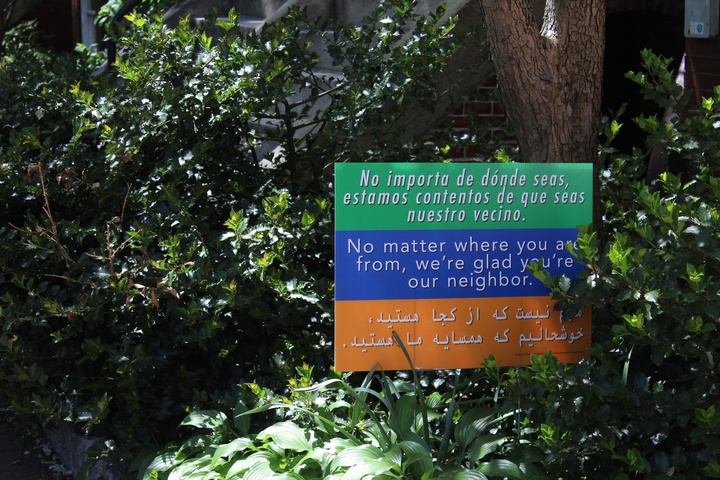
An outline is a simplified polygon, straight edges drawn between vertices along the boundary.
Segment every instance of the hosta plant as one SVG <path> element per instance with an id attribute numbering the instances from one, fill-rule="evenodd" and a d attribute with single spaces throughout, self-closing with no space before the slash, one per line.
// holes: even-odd
<path id="1" fill-rule="evenodd" d="M 202 430 L 183 443 L 168 445 L 164 451 L 148 461 L 139 478 L 144 479 L 240 478 L 337 479 L 383 478 L 388 479 L 432 479 L 436 478 L 475 479 L 506 478 L 519 480 L 547 478 L 536 464 L 543 456 L 538 450 L 516 443 L 505 427 L 514 413 L 501 414 L 497 405 L 486 405 L 479 401 L 458 406 L 457 398 L 437 392 L 425 396 L 418 382 L 394 381 L 381 373 L 370 372 L 359 387 L 354 388 L 339 376 L 308 386 L 310 369 L 299 369 L 301 381 L 295 380 L 289 397 L 278 397 L 255 385 L 251 387 L 259 404 L 249 410 L 240 402 L 230 418 L 218 411 L 192 411 L 182 423 Z M 268 412 L 276 412 L 275 423 L 256 427 L 256 417 L 267 417 Z"/>

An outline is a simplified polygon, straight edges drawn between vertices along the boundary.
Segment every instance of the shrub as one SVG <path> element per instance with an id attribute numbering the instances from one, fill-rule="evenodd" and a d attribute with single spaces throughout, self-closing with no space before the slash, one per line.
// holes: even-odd
<path id="1" fill-rule="evenodd" d="M 720 158 L 717 147 L 720 112 L 720 88 L 696 110 L 689 106 L 688 94 L 679 92 L 667 67 L 670 62 L 645 50 L 643 56 L 646 72 L 628 76 L 640 84 L 650 98 L 675 99 L 671 104 L 683 115 L 673 124 L 663 124 L 654 117 L 640 117 L 635 121 L 649 133 L 651 150 L 656 142 L 682 159 L 682 175 L 665 174 L 649 187 L 637 175 L 642 158 L 616 157 L 603 173 L 603 207 L 608 219 L 606 244 L 598 241 L 598 231 L 588 230 L 579 235 L 575 258 L 587 266 L 576 283 L 536 272 L 552 289 L 560 308 L 570 311 L 592 305 L 594 321 L 594 343 L 591 361 L 575 366 L 561 366 L 548 357 L 536 359 L 532 367 L 508 379 L 508 384 L 533 429 L 536 441 L 546 446 L 548 461 L 564 478 L 674 478 L 695 479 L 720 477 L 719 450 L 720 379 L 717 368 L 720 309 L 720 260 L 717 240 L 720 233 L 720 183 L 716 177 Z"/>
<path id="2" fill-rule="evenodd" d="M 171 438 L 186 409 L 232 402 L 236 384 L 253 379 L 267 385 L 284 385 L 284 374 L 305 361 L 327 370 L 331 329 L 332 269 L 331 180 L 325 168 L 351 151 L 360 137 L 392 124 L 384 109 L 417 108 L 417 95 L 431 91 L 431 79 L 453 47 L 452 22 L 438 24 L 442 11 L 418 18 L 406 1 L 384 2 L 359 30 L 336 25 L 331 31 L 309 23 L 301 10 L 294 10 L 258 35 L 240 36 L 232 12 L 229 21 L 212 22 L 215 39 L 185 23 L 170 31 L 156 17 L 128 16 L 128 25 L 116 33 L 122 55 L 109 75 L 94 75 L 101 59 L 82 50 L 66 56 L 41 51 L 33 42 L 33 32 L 25 27 L 8 32 L 3 41 L 0 69 L 0 194 L 7 204 L 0 230 L 0 396 L 12 410 L 40 415 L 45 421 L 67 420 L 114 441 L 121 457 L 137 446 Z M 309 46 L 312 41 L 332 43 L 332 54 L 346 74 L 329 77 L 312 70 L 318 57 Z M 425 158 L 436 157 L 434 146 L 424 147 Z M 405 156 L 408 149 L 388 148 Z M 384 79 L 383 87 L 374 91 L 378 79 Z M 401 48 L 403 57 L 388 58 Z M 369 54 L 360 62 L 358 51 Z"/>

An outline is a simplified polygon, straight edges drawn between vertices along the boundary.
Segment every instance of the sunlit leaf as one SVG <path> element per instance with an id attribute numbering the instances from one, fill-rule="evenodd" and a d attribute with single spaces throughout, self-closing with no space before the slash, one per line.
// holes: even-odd
<path id="1" fill-rule="evenodd" d="M 267 428 L 258 434 L 258 439 L 265 439 L 268 437 L 272 437 L 273 442 L 281 448 L 288 449 L 299 452 L 302 451 L 308 451 L 312 449 L 312 445 L 306 437 L 305 431 L 293 423 L 289 422 L 280 422 Z"/>

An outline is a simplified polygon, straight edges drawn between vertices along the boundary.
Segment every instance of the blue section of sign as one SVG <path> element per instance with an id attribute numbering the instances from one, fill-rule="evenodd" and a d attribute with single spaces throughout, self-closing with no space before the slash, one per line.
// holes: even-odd
<path id="1" fill-rule="evenodd" d="M 577 229 L 511 230 L 384 231 L 336 231 L 336 300 L 354 300 L 517 297 L 548 295 L 550 290 L 531 274 L 528 267 L 536 259 L 552 274 L 565 274 L 573 278 L 583 266 L 576 263 L 565 247 L 565 243 L 576 241 Z"/>

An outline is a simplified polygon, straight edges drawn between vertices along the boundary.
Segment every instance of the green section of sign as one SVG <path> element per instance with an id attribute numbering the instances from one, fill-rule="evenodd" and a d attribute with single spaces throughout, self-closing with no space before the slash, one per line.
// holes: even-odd
<path id="1" fill-rule="evenodd" d="M 418 230 L 548 228 L 573 228 L 586 223 L 592 218 L 592 164 L 584 163 L 553 164 L 437 163 L 344 163 L 336 165 L 336 230 Z"/>

